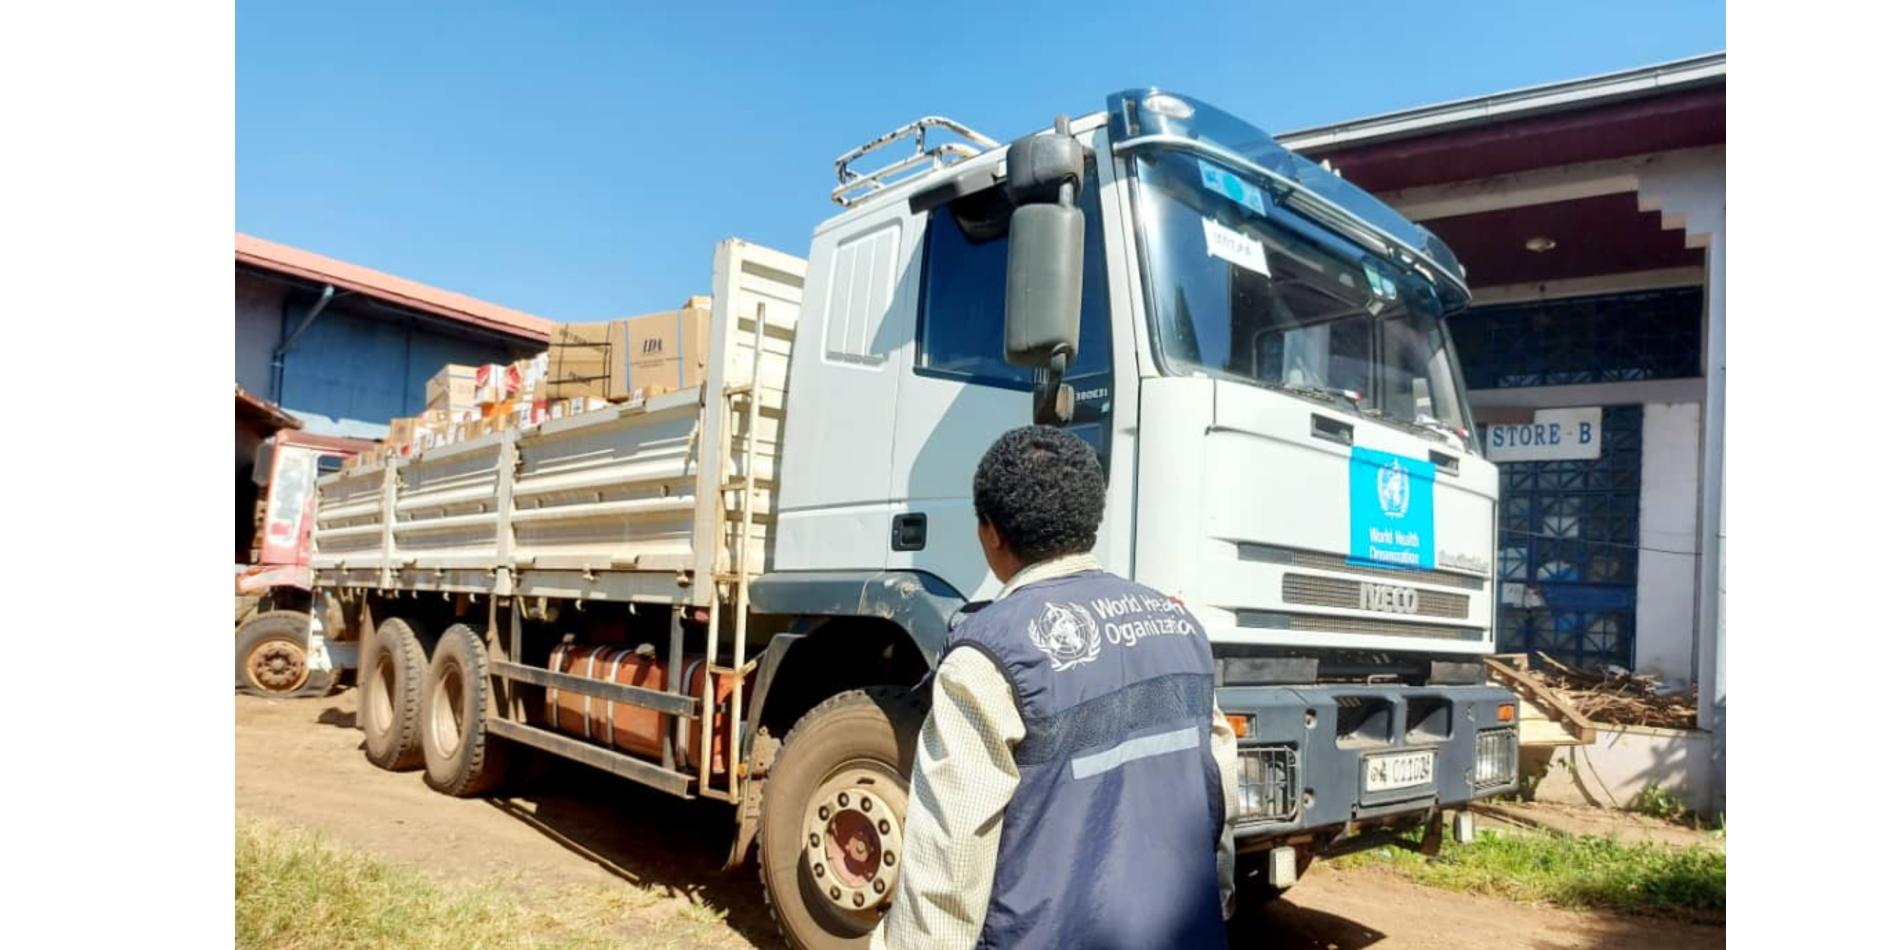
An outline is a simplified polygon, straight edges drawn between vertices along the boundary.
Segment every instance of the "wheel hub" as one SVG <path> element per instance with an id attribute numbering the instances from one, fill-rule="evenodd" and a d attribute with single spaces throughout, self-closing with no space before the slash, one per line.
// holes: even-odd
<path id="1" fill-rule="evenodd" d="M 804 856 L 819 892 L 834 905 L 854 913 L 874 912 L 889 899 L 896 879 L 902 845 L 903 791 L 882 774 L 860 767 L 847 769 L 822 785 L 807 803 Z"/>
<path id="2" fill-rule="evenodd" d="M 262 688 L 273 691 L 290 691 L 298 688 L 307 677 L 307 670 L 303 651 L 290 643 L 273 640 L 258 645 L 251 653 L 248 666 L 253 680 Z"/>
<path id="3" fill-rule="evenodd" d="M 460 677 L 451 671 L 436 684 L 432 697 L 431 735 L 437 754 L 446 759 L 455 756 L 459 750 L 462 739 L 462 685 Z"/>

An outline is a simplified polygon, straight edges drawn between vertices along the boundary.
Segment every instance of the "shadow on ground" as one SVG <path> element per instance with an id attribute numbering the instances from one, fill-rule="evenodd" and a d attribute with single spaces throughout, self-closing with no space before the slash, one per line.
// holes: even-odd
<path id="1" fill-rule="evenodd" d="M 753 862 L 731 872 L 722 870 L 735 826 L 732 807 L 713 801 L 675 799 L 668 795 L 565 760 L 541 756 L 526 776 L 512 784 L 512 795 L 487 799 L 487 804 L 628 883 L 673 897 L 680 896 L 723 914 L 728 927 L 756 946 L 781 947 L 775 923 L 764 906 L 762 889 Z"/>
<path id="2" fill-rule="evenodd" d="M 259 701 L 240 707 L 240 735 L 251 739 L 252 775 L 240 774 L 239 791 L 319 826 L 341 827 L 345 839 L 411 862 L 439 851 L 466 865 L 520 870 L 527 886 L 558 891 L 578 878 L 550 868 L 543 853 L 525 864 L 512 862 L 507 848 L 526 845 L 520 827 L 647 894 L 705 909 L 680 915 L 710 928 L 681 936 L 695 946 L 743 942 L 762 947 L 781 946 L 752 862 L 733 872 L 721 870 L 733 831 L 733 810 L 718 801 L 684 801 L 575 763 L 543 756 L 493 799 L 440 806 L 415 775 L 372 774 L 360 757 L 360 735 L 339 734 L 357 724 L 351 696 L 328 697 L 319 708 Z M 1280 901 L 1241 909 L 1229 930 L 1230 946 L 1344 950 L 1457 946 L 1495 950 L 1578 948 L 1617 950 L 1663 946 L 1718 950 L 1726 937 L 1721 927 L 1690 927 L 1671 921 L 1572 913 L 1423 888 L 1394 877 L 1318 870 Z M 334 817 L 364 799 L 363 788 L 373 783 L 383 805 L 355 836 Z M 628 924 L 629 944 L 639 946 L 678 909 L 656 905 L 654 912 Z M 321 741 L 282 741 L 314 726 L 320 727 Z M 508 818 L 506 823 L 478 820 L 488 810 Z"/>
<path id="3" fill-rule="evenodd" d="M 734 824 L 731 808 L 717 802 L 683 801 L 563 760 L 543 756 L 536 766 L 541 774 L 517 784 L 514 796 L 487 800 L 489 805 L 630 884 L 684 897 L 724 913 L 727 925 L 748 942 L 761 947 L 782 947 L 776 926 L 765 907 L 755 862 L 729 873 L 721 869 Z M 1346 950 L 1359 950 L 1382 942 L 1386 934 L 1344 917 L 1282 901 L 1239 911 L 1229 929 L 1231 945 Z"/>
<path id="4" fill-rule="evenodd" d="M 1228 927 L 1229 944 L 1235 947 L 1273 947 L 1291 950 L 1360 950 L 1384 941 L 1386 934 L 1344 917 L 1311 908 L 1301 907 L 1287 901 L 1277 901 L 1260 907 L 1238 909 Z"/>

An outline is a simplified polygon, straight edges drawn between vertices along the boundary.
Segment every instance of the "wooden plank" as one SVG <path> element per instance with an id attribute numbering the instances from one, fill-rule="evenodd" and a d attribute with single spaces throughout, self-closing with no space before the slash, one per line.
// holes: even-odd
<path id="1" fill-rule="evenodd" d="M 1548 746 L 1581 744 L 1562 723 L 1547 718 L 1533 719 L 1526 718 L 1519 723 L 1519 741 L 1521 746 Z"/>
<path id="2" fill-rule="evenodd" d="M 1578 744 L 1589 744 L 1595 741 L 1595 725 L 1559 694 L 1549 689 L 1509 663 L 1499 661 L 1492 657 L 1484 657 L 1485 664 L 1493 679 L 1502 683 L 1528 702 L 1542 708 L 1553 720 L 1561 723 Z"/>

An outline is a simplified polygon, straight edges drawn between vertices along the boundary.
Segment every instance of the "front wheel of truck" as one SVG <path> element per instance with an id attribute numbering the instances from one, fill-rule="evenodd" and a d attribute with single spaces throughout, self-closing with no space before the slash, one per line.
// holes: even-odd
<path id="1" fill-rule="evenodd" d="M 253 615 L 236 629 L 236 686 L 248 694 L 270 698 L 284 698 L 327 695 L 337 679 L 335 671 L 314 671 L 309 668 L 306 647 L 310 622 L 309 613 L 287 610 L 277 610 Z"/>
<path id="2" fill-rule="evenodd" d="M 786 737 L 767 781 L 761 815 L 759 861 L 766 899 L 787 942 L 803 950 L 864 946 L 891 896 L 902 852 L 902 834 L 915 741 L 926 711 L 923 694 L 901 687 L 879 687 L 837 694 L 804 715 Z"/>

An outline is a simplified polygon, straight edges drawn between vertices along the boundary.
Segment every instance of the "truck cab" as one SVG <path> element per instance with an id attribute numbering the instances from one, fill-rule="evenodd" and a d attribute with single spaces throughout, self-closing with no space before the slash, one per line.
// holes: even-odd
<path id="1" fill-rule="evenodd" d="M 1443 242 L 1335 174 L 1280 147 L 1265 132 L 1196 99 L 1148 88 L 1110 95 L 1105 110 L 1035 135 L 1073 137 L 1083 160 L 1071 201 L 1083 218 L 1078 335 L 1053 384 L 1048 366 L 1022 366 L 1006 353 L 1005 289 L 1012 264 L 1010 150 L 944 119 L 926 119 L 870 145 L 917 137 L 914 156 L 866 174 L 839 160 L 841 213 L 815 230 L 787 401 L 784 466 L 770 570 L 752 586 L 758 608 L 792 615 L 853 610 L 901 619 L 924 656 L 936 656 L 949 610 L 997 593 L 977 544 L 970 478 L 977 458 L 1000 432 L 1036 419 L 1049 386 L 1067 386 L 1067 425 L 1096 448 L 1108 477 L 1108 505 L 1096 553 L 1106 568 L 1182 599 L 1208 629 L 1220 674 L 1219 702 L 1241 736 L 1240 851 L 1273 856 L 1261 873 L 1283 887 L 1309 859 L 1376 840 L 1371 830 L 1417 824 L 1516 785 L 1514 697 L 1484 683 L 1481 656 L 1492 652 L 1496 469 L 1480 455 L 1445 318 L 1470 302 L 1461 267 Z M 961 133 L 957 147 L 926 145 L 931 130 Z"/>

